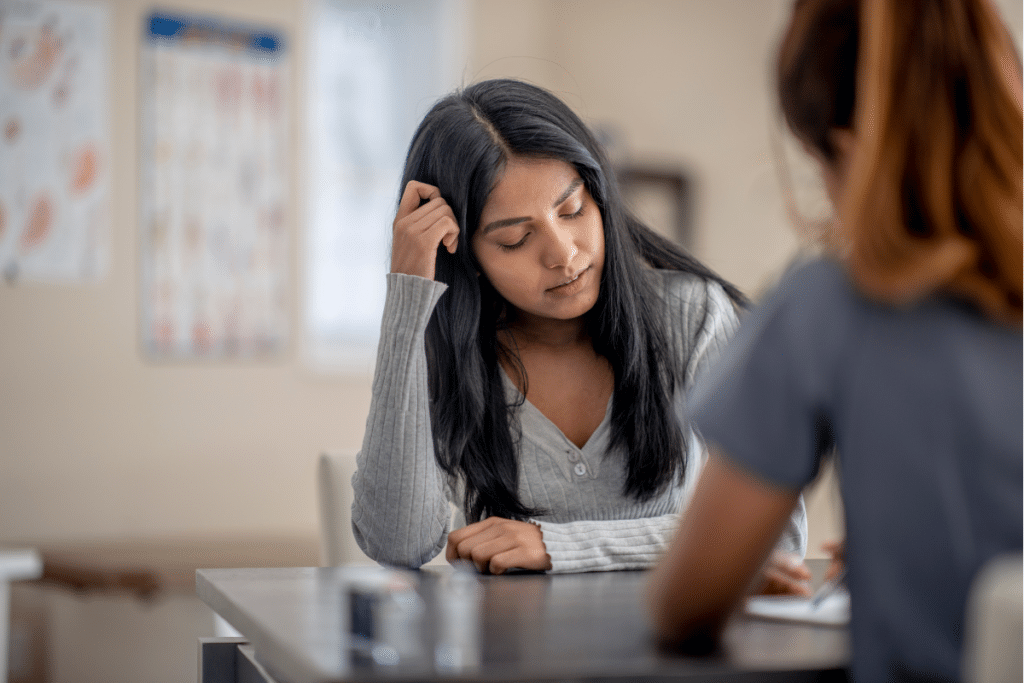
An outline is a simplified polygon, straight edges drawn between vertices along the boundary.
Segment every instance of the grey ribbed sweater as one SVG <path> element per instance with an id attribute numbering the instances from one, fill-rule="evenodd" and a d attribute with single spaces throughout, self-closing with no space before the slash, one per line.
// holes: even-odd
<path id="1" fill-rule="evenodd" d="M 435 461 L 431 433 L 424 334 L 435 305 L 446 289 L 444 284 L 414 276 L 390 273 L 369 415 L 353 481 L 352 526 L 357 543 L 369 557 L 384 564 L 418 567 L 444 550 L 455 507 L 455 528 L 466 523 L 461 511 L 461 485 L 448 479 Z M 690 429 L 686 429 L 687 467 L 683 479 L 643 504 L 622 495 L 625 473 L 621 451 L 606 452 L 610 434 L 610 411 L 581 450 L 527 400 L 517 412 L 523 434 L 520 443 L 520 496 L 525 505 L 546 510 L 545 516 L 532 520 L 540 526 L 553 573 L 644 568 L 655 563 L 670 541 L 706 457 L 705 447 Z M 684 395 L 697 375 L 712 361 L 738 326 L 735 310 L 721 287 L 693 275 L 672 271 L 650 272 L 664 304 L 671 350 L 685 360 L 685 384 L 676 401 L 676 417 L 683 422 Z M 802 499 L 778 548 L 803 555 L 806 545 L 806 523 Z M 521 397 L 513 383 L 505 376 L 505 389 L 510 401 Z"/>

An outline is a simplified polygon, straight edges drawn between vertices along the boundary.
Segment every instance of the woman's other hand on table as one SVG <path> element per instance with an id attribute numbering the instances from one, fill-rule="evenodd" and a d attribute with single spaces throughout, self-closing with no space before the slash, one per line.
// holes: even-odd
<path id="1" fill-rule="evenodd" d="M 472 561 L 481 573 L 501 574 L 513 568 L 541 571 L 551 569 L 551 563 L 544 544 L 541 529 L 535 524 L 496 517 L 491 517 L 451 532 L 448 537 L 446 559 L 450 562 L 461 559 Z"/>

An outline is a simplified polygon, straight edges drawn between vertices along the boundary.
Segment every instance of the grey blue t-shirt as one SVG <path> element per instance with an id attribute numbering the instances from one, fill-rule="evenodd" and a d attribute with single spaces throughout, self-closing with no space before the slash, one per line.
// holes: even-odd
<path id="1" fill-rule="evenodd" d="M 836 445 L 847 533 L 848 586 L 851 594 L 854 680 L 865 681 L 959 677 L 965 603 L 972 580 L 984 562 L 1003 552 L 1020 552 L 1022 544 L 1022 333 L 991 322 L 964 303 L 938 296 L 908 308 L 887 307 L 861 296 L 839 263 L 818 259 L 791 270 L 774 293 L 751 313 L 714 368 L 698 381 L 688 400 L 692 423 L 708 443 L 753 474 L 796 490 L 815 478 L 824 455 Z"/>

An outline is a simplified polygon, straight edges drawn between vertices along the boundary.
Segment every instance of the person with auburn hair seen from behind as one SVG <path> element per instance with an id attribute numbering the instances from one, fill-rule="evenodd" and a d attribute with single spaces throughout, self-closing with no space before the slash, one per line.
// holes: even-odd
<path id="1" fill-rule="evenodd" d="M 707 648 L 744 595 L 802 489 L 815 477 L 826 454 L 836 452 L 845 511 L 847 583 L 851 598 L 853 681 L 940 681 L 960 678 L 967 593 L 982 567 L 1006 553 L 1019 559 L 1022 545 L 1022 126 L 1020 67 L 1011 39 L 989 0 L 798 0 L 778 55 L 778 92 L 788 125 L 818 161 L 836 213 L 829 256 L 795 267 L 745 321 L 717 364 L 691 391 L 688 413 L 712 451 L 688 513 L 649 586 L 648 599 L 656 630 L 665 643 Z"/>

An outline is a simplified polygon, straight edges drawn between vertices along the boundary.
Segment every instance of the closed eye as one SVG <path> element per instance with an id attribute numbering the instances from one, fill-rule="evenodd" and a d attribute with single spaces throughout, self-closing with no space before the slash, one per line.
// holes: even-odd
<path id="1" fill-rule="evenodd" d="M 513 244 L 499 244 L 498 246 L 502 249 L 506 251 L 512 251 L 519 248 L 525 244 L 528 234 L 522 237 L 519 241 Z"/>
<path id="2" fill-rule="evenodd" d="M 570 214 L 563 214 L 562 217 L 568 219 L 572 219 L 580 217 L 584 213 L 585 204 L 581 202 L 579 209 L 574 212 Z"/>

